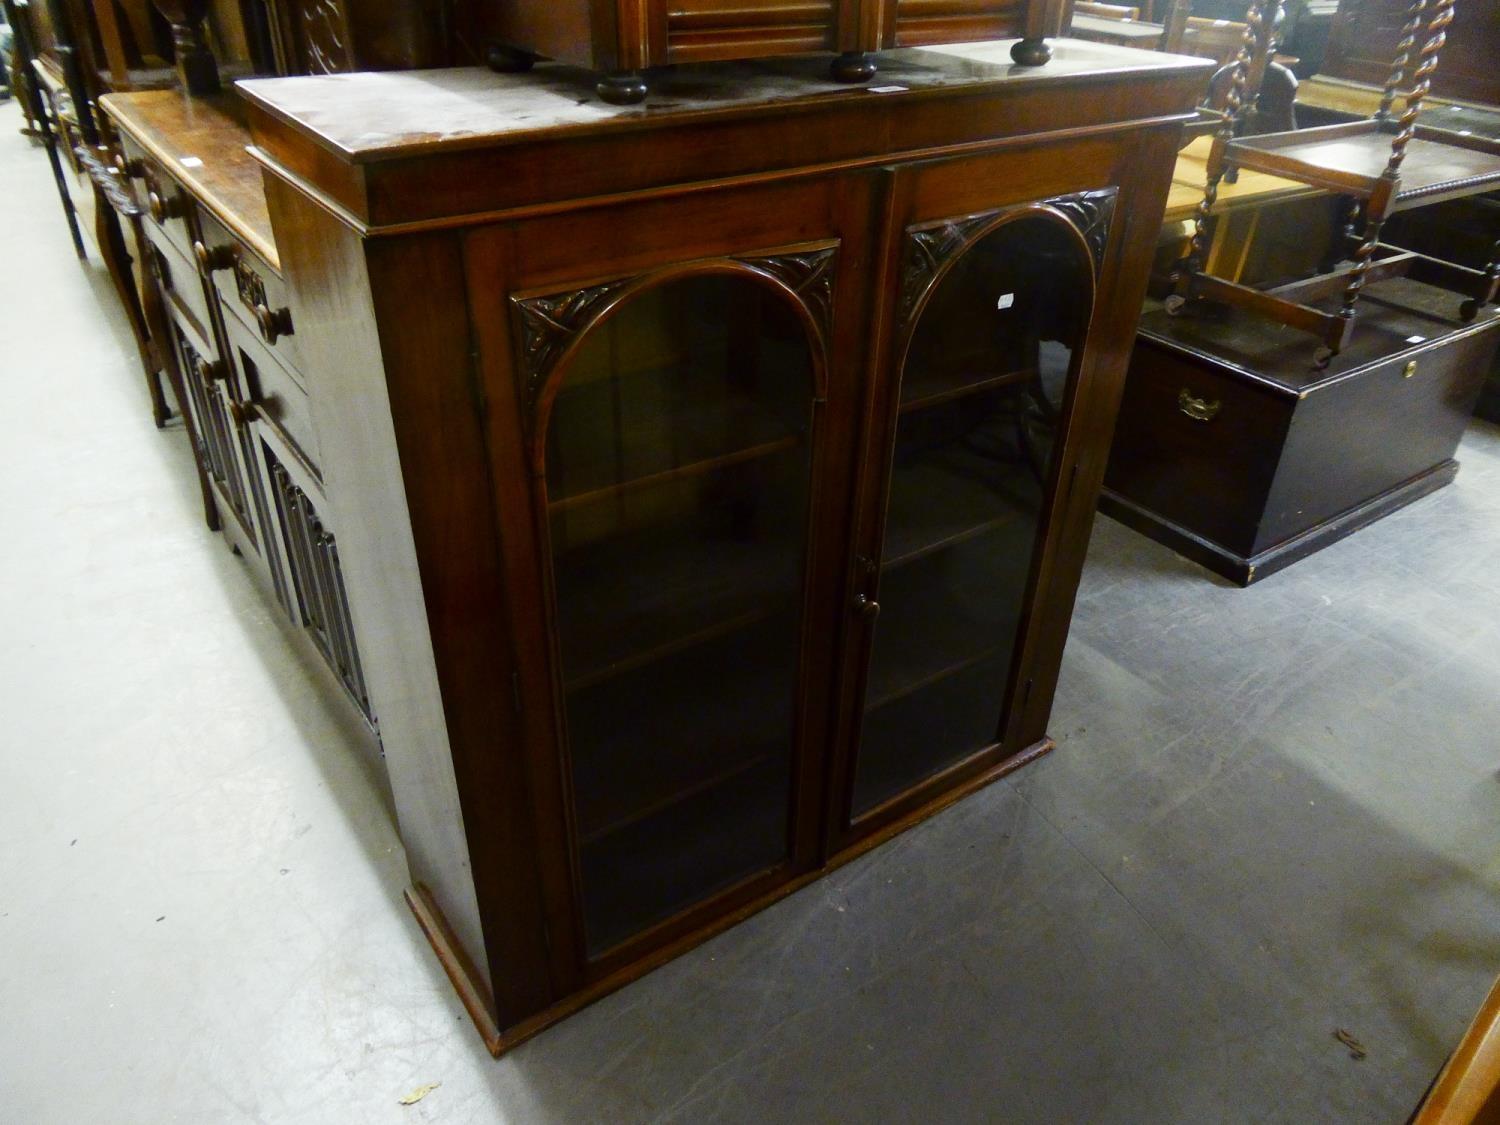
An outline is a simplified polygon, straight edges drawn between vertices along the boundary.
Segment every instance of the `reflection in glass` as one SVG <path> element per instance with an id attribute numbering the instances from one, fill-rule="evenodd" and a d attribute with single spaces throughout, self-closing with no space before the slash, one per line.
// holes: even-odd
<path id="1" fill-rule="evenodd" d="M 1069 228 L 1049 218 L 1028 216 L 1006 223 L 979 240 L 945 275 L 917 320 L 905 361 L 879 582 L 880 616 L 876 625 L 854 789 L 853 811 L 856 818 L 938 772 L 996 744 L 1003 726 L 1002 706 L 1017 645 L 1059 415 L 1076 350 L 1087 328 L 1092 290 L 1090 263 Z"/>
<path id="2" fill-rule="evenodd" d="M 588 948 L 594 956 L 691 904 L 787 860 L 814 381 L 806 333 L 791 306 L 761 284 L 730 275 L 701 275 L 672 282 L 633 297 L 582 341 L 554 404 L 547 436 L 546 487 Z"/>

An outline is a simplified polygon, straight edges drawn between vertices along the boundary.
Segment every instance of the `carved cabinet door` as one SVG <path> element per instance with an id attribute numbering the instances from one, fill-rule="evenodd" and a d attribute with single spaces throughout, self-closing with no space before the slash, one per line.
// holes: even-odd
<path id="1" fill-rule="evenodd" d="M 1050 164 L 1003 156 L 899 172 L 892 177 L 894 223 L 885 250 L 889 282 L 880 319 L 883 336 L 864 451 L 863 492 L 850 572 L 847 693 L 844 720 L 849 750 L 839 766 L 829 824 L 835 849 L 894 820 L 940 792 L 1013 756 L 1041 737 L 1020 732 L 1018 701 L 1028 689 L 1028 641 L 1036 626 L 1035 605 L 1069 420 L 1095 308 L 1096 283 L 1105 255 L 1117 192 L 1104 180 L 1088 190 L 1061 190 L 1089 177 L 1063 160 Z"/>
<path id="2" fill-rule="evenodd" d="M 523 717 L 545 785 L 556 781 L 567 861 L 551 892 L 568 897 L 570 935 L 551 931 L 578 973 L 591 978 L 818 865 L 850 479 L 870 212 L 853 179 L 721 192 L 529 224 L 471 245 L 471 291 L 495 262 L 505 297 L 480 313 L 482 349 L 507 348 L 509 371 L 486 378 L 497 419 L 491 450 L 517 451 L 529 519 L 523 530 L 513 507 L 504 520 L 518 564 L 511 576 Z M 536 638 L 539 659 L 528 658 L 526 637 Z"/>

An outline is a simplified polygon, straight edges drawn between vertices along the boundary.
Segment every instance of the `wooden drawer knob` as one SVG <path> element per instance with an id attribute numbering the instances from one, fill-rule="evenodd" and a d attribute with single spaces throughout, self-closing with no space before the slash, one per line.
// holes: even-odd
<path id="1" fill-rule="evenodd" d="M 269 344 L 274 344 L 281 336 L 294 334 L 291 315 L 289 308 L 284 308 L 273 310 L 264 304 L 257 304 L 253 309 L 263 339 Z"/>
<path id="2" fill-rule="evenodd" d="M 117 153 L 114 158 L 114 166 L 120 175 L 131 179 L 142 178 L 144 174 L 144 166 L 142 160 L 127 158 L 124 153 Z"/>
<path id="3" fill-rule="evenodd" d="M 224 381 L 228 375 L 228 366 L 221 358 L 212 360 L 202 360 L 199 364 L 199 370 L 202 377 L 206 382 Z"/>
<path id="4" fill-rule="evenodd" d="M 1210 400 L 1193 395 L 1189 389 L 1183 388 L 1178 397 L 1178 405 L 1181 412 L 1192 420 L 1205 423 L 1211 421 L 1218 416 L 1222 408 L 1222 402 L 1218 400 Z"/>
<path id="5" fill-rule="evenodd" d="M 234 246 L 224 245 L 210 247 L 200 240 L 194 240 L 193 251 L 200 269 L 205 274 L 210 274 L 218 270 L 230 268 L 235 264 L 237 257 Z"/>
<path id="6" fill-rule="evenodd" d="M 229 399 L 226 404 L 229 415 L 236 426 L 243 427 L 256 419 L 259 414 L 259 407 L 254 401 L 240 403 Z"/>

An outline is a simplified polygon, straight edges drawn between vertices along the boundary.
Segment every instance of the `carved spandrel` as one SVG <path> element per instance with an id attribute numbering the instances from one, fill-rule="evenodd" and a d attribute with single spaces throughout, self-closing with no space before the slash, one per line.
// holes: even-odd
<path id="1" fill-rule="evenodd" d="M 644 274 L 562 293 L 526 298 L 512 298 L 519 320 L 522 377 L 528 414 L 534 406 L 541 389 L 561 356 L 578 336 L 587 330 L 618 293 L 643 281 Z M 793 291 L 804 304 L 825 341 L 828 337 L 833 305 L 833 288 L 837 248 L 829 248 L 776 255 L 738 257 L 731 260 L 769 275 Z"/>
<path id="2" fill-rule="evenodd" d="M 528 410 L 534 405 L 543 383 L 561 355 L 571 343 L 591 322 L 611 297 L 631 283 L 629 278 L 564 293 L 524 299 L 512 298 L 520 319 L 522 361 Z"/>
<path id="3" fill-rule="evenodd" d="M 833 293 L 837 248 L 829 247 L 818 250 L 763 257 L 742 257 L 735 260 L 771 275 L 795 292 L 807 308 L 825 341 L 829 335 L 833 304 Z"/>
<path id="4" fill-rule="evenodd" d="M 1005 214 L 1042 207 L 1057 212 L 1079 231 L 1090 249 L 1096 273 L 1102 266 L 1119 189 L 1111 188 L 1059 196 L 1022 205 L 1002 208 L 908 231 L 903 255 L 898 302 L 898 327 L 903 332 L 910 327 L 915 310 L 947 262 L 970 247 L 984 232 Z"/>

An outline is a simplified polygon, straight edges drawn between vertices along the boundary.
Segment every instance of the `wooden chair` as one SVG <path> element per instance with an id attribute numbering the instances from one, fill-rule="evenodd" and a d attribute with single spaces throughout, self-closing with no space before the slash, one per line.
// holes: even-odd
<path id="1" fill-rule="evenodd" d="M 1178 45 L 1175 49 L 1178 53 L 1213 59 L 1221 66 L 1232 64 L 1237 57 L 1249 27 L 1243 22 L 1189 16 L 1181 33 Z"/>

